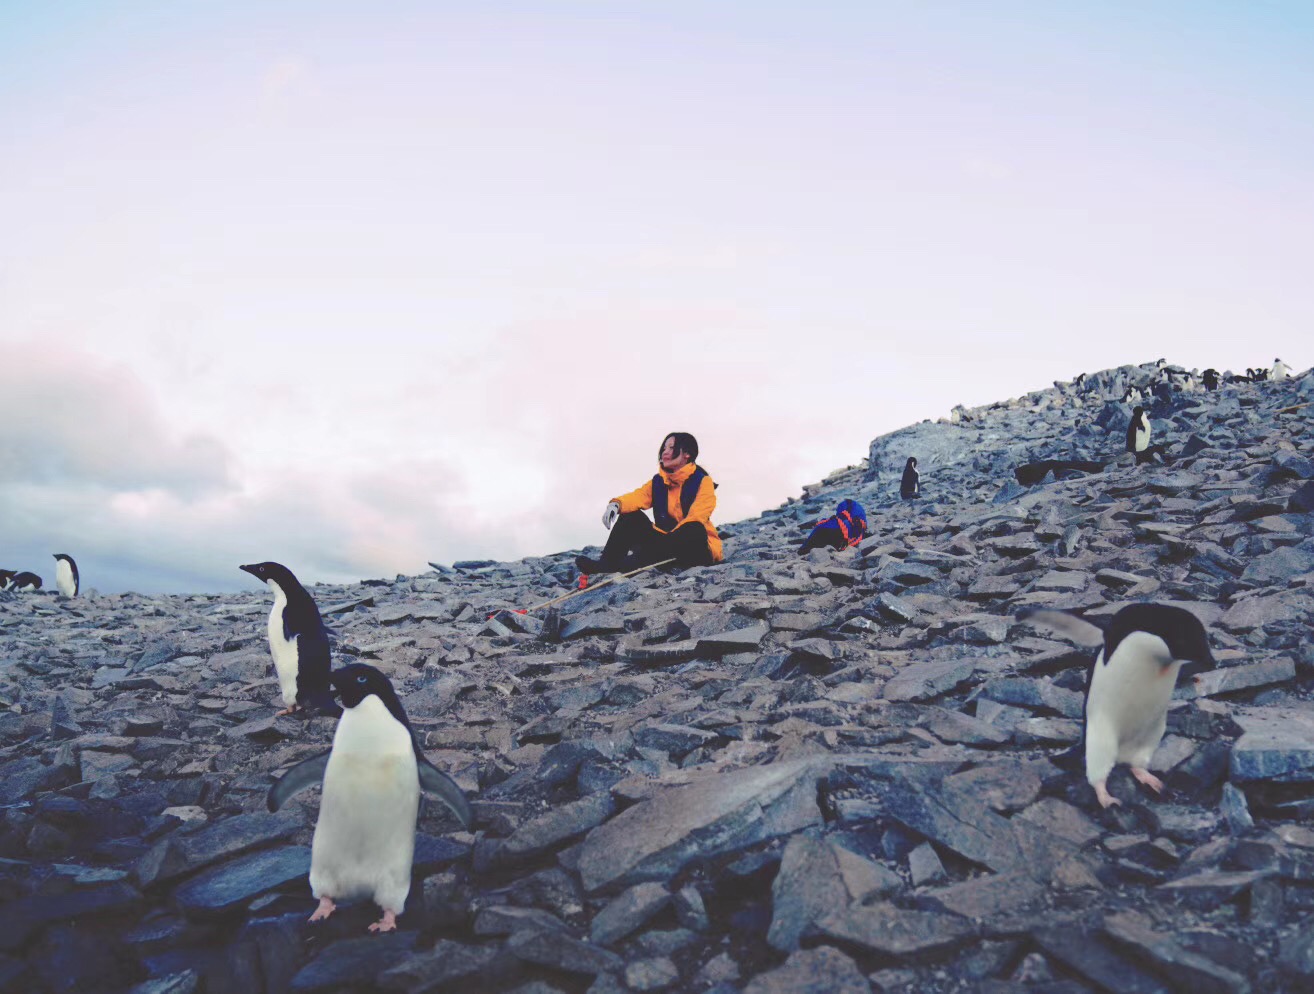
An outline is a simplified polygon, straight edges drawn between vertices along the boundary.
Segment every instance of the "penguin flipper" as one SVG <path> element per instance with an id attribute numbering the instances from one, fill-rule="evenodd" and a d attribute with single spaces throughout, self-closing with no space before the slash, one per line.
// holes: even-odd
<path id="1" fill-rule="evenodd" d="M 292 767 L 277 780 L 267 793 L 266 803 L 269 811 L 276 812 L 292 797 L 303 790 L 322 784 L 331 751 L 327 750 Z"/>
<path id="2" fill-rule="evenodd" d="M 438 797 L 458 819 L 466 830 L 470 829 L 472 822 L 472 813 L 468 802 L 464 794 L 458 786 L 449 776 L 438 769 L 426 759 L 417 756 L 417 762 L 420 786 Z"/>
<path id="3" fill-rule="evenodd" d="M 1087 648 L 1092 648 L 1102 645 L 1104 638 L 1104 632 L 1099 626 L 1083 618 L 1060 610 L 1043 608 L 1034 610 L 1020 612 L 1017 619 L 1047 627 L 1059 634 L 1067 637 Z"/>

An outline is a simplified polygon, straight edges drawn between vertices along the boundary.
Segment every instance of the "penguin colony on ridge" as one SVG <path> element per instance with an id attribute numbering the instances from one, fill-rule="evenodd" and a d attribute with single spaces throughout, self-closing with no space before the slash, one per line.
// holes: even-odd
<path id="1" fill-rule="evenodd" d="M 301 708 L 313 708 L 332 716 L 341 713 L 333 701 L 330 686 L 330 654 L 328 634 L 314 600 L 288 568 L 279 563 L 268 562 L 242 565 L 240 569 L 267 583 L 274 593 L 274 601 L 268 620 L 268 638 L 284 706 L 277 716 L 287 715 Z"/>
<path id="2" fill-rule="evenodd" d="M 409 893 L 420 789 L 435 793 L 468 830 L 473 822 L 469 805 L 458 786 L 425 759 L 402 706 L 389 680 L 377 668 L 355 663 L 333 673 L 332 682 L 344 709 L 336 729 L 331 750 L 291 768 L 268 792 L 267 807 L 276 812 L 293 794 L 322 782 L 322 799 L 313 838 L 309 884 L 319 904 L 309 921 L 326 920 L 336 908 L 336 901 L 369 897 L 383 910 L 383 917 L 368 928 L 373 933 L 393 930 Z"/>
<path id="3" fill-rule="evenodd" d="M 323 794 L 312 847 L 311 888 L 319 904 L 310 921 L 326 920 L 336 909 L 335 901 L 369 897 L 382 907 L 383 916 L 369 931 L 392 931 L 409 892 L 420 789 L 434 791 L 468 830 L 472 822 L 468 803 L 457 785 L 425 760 L 398 697 L 387 678 L 374 668 L 359 663 L 330 674 L 328 635 L 313 599 L 287 568 L 273 561 L 239 567 L 267 583 L 275 593 L 267 631 L 287 713 L 307 706 L 341 715 L 330 750 L 290 768 L 270 789 L 266 803 L 274 812 L 296 793 L 322 782 Z M 1107 791 L 1107 778 L 1116 763 L 1129 763 L 1135 779 L 1159 793 L 1164 786 L 1147 768 L 1165 729 L 1167 709 L 1177 675 L 1185 666 L 1204 667 L 1213 663 L 1202 624 L 1185 610 L 1165 605 L 1135 604 L 1121 609 L 1113 618 L 1087 678 L 1082 743 L 1074 749 L 1084 757 L 1087 777 L 1102 807 L 1121 803 Z M 77 566 L 69 556 L 57 554 L 56 586 L 69 598 L 78 593 Z M 1139 407 L 1127 434 L 1130 452 L 1148 448 L 1149 425 Z M 0 570 L 0 588 L 42 585 L 35 574 Z M 1207 390 L 1216 387 L 1216 372 L 1207 369 L 1204 381 Z M 333 689 L 341 696 L 345 713 L 332 702 Z M 1277 359 L 1274 379 L 1287 372 Z"/>

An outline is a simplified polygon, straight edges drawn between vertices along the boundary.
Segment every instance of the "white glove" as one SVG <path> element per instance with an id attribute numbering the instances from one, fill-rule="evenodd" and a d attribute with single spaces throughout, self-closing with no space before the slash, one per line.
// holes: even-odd
<path id="1" fill-rule="evenodd" d="M 620 515 L 621 511 L 618 502 L 612 501 L 607 506 L 602 518 L 602 523 L 607 530 L 610 530 Z"/>

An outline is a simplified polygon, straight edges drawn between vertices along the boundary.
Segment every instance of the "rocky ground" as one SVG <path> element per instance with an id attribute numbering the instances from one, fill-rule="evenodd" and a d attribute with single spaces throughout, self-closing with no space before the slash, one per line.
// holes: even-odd
<path id="1" fill-rule="evenodd" d="M 263 628 L 271 599 L 263 589 L 223 596 L 0 596 L 0 990 L 250 994 L 287 991 L 748 992 L 1290 992 L 1314 990 L 1314 645 L 1314 435 L 1314 377 L 1182 395 L 1153 409 L 1155 436 L 1179 456 L 1170 466 L 1133 466 L 1119 456 L 1129 411 L 1110 400 L 1151 370 L 1129 366 L 875 439 L 867 463 L 839 472 L 777 509 L 727 527 L 725 564 L 614 583 L 537 615 L 514 612 L 573 585 L 573 552 L 512 563 L 459 563 L 422 576 L 312 589 L 337 637 L 337 661 L 366 660 L 392 676 L 431 758 L 473 798 L 475 831 L 466 835 L 434 801 L 422 811 L 413 890 L 398 933 L 368 936 L 374 906 L 354 906 L 313 927 L 307 873 L 316 790 L 271 816 L 263 800 L 274 773 L 329 745 L 333 721 L 271 717 L 279 705 Z M 1086 651 L 1017 617 L 1029 605 L 1081 609 L 1094 618 L 1143 599 L 1184 604 L 1205 620 L 1220 668 L 1179 691 L 1154 765 L 1168 785 L 1158 798 L 1118 769 L 1109 784 L 1124 806 L 1102 811 L 1082 777 L 1061 772 L 1045 758 L 1078 738 Z M 873 530 L 858 550 L 794 552 L 811 524 L 846 496 L 866 503 Z M 1014 467 L 1051 458 L 1115 460 L 1102 472 L 1021 487 Z M 895 500 L 905 456 L 918 456 L 926 499 Z"/>

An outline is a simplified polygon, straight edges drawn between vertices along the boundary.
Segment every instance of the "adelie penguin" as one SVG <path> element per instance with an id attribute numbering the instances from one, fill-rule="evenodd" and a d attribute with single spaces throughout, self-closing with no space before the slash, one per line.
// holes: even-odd
<path id="1" fill-rule="evenodd" d="M 25 570 L 20 572 L 5 570 L 0 572 L 0 589 L 19 591 L 35 591 L 41 589 L 43 581 L 41 577 Z"/>
<path id="2" fill-rule="evenodd" d="M 334 716 L 340 713 L 332 698 L 330 687 L 330 651 L 328 634 L 314 600 L 287 567 L 275 562 L 242 565 L 240 569 L 267 583 L 274 593 L 274 602 L 268 620 L 269 644 L 285 708 L 276 715 L 287 715 L 301 708 L 312 708 Z"/>
<path id="3" fill-rule="evenodd" d="M 383 910 L 383 917 L 368 928 L 372 932 L 392 931 L 409 893 L 420 793 L 423 788 L 437 795 L 467 830 L 472 822 L 470 807 L 458 785 L 424 758 L 402 706 L 389 680 L 377 668 L 355 663 L 335 672 L 331 679 L 344 707 L 330 751 L 302 762 L 287 772 L 268 792 L 267 807 L 275 812 L 295 793 L 322 782 L 322 799 L 313 838 L 309 884 L 319 903 L 309 922 L 325 920 L 336 910 L 336 902 L 370 898 Z"/>
<path id="4" fill-rule="evenodd" d="M 78 595 L 80 587 L 78 568 L 71 556 L 62 553 L 53 555 L 57 562 L 55 577 L 56 587 L 65 598 L 73 598 Z"/>
<path id="5" fill-rule="evenodd" d="M 1215 666 L 1204 627 L 1197 617 L 1185 609 L 1169 605 L 1138 603 L 1121 608 L 1110 620 L 1102 636 L 1102 646 L 1092 662 L 1087 678 L 1082 743 L 1052 759 L 1061 768 L 1076 769 L 1083 760 L 1086 776 L 1103 808 L 1121 803 L 1107 790 L 1107 780 L 1116 763 L 1128 763 L 1134 778 L 1159 794 L 1164 784 L 1147 769 L 1166 729 L 1167 711 L 1180 672 L 1193 676 Z M 1080 641 L 1090 643 L 1101 635 L 1097 626 L 1059 611 L 1042 611 L 1029 614 L 1027 619 L 1042 621 Z"/>

